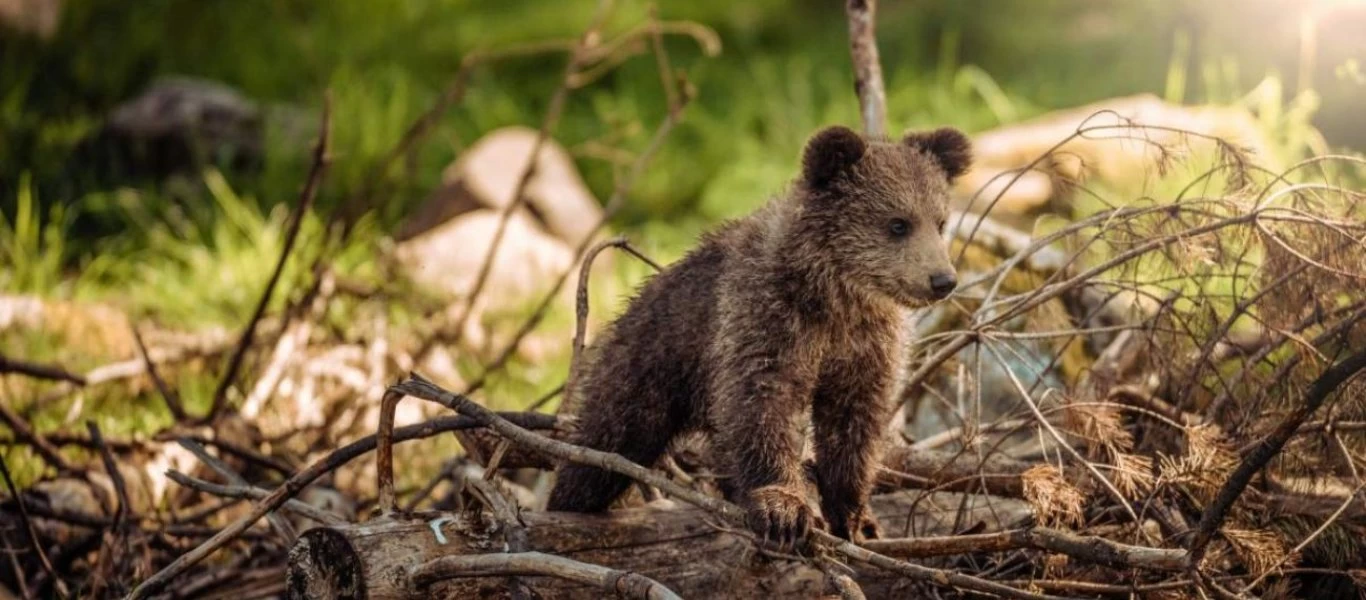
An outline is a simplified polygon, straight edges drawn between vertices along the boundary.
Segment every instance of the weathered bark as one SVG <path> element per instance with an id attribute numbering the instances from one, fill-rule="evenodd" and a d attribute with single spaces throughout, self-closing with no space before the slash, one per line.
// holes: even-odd
<path id="1" fill-rule="evenodd" d="M 527 551 L 550 553 L 582 562 L 649 577 L 684 598 L 816 597 L 833 593 L 820 569 L 803 562 L 762 557 L 746 533 L 727 529 L 702 510 L 689 507 L 652 505 L 597 515 L 527 512 L 522 515 Z M 291 552 L 287 587 L 290 598 L 365 598 L 386 600 L 432 598 L 501 597 L 508 594 L 508 577 L 484 576 L 453 579 L 420 588 L 409 577 L 420 566 L 443 557 L 507 552 L 501 525 L 476 515 L 427 512 L 343 527 L 313 529 L 304 534 Z M 988 532 L 1007 528 L 1030 511 L 1018 500 L 944 493 L 905 492 L 876 496 L 872 502 L 886 536 L 951 534 L 960 505 L 965 512 L 961 524 L 984 523 Z M 613 594 L 601 588 L 563 579 L 519 573 L 519 580 L 544 597 L 597 598 Z M 889 592 L 899 577 L 871 568 L 858 568 L 857 581 L 868 593 Z M 438 539 L 431 524 L 440 518 L 449 519 L 439 524 L 445 544 Z"/>
<path id="2" fill-rule="evenodd" d="M 846 10 L 850 39 L 851 55 L 855 78 L 855 90 L 860 102 L 860 111 L 866 134 L 872 137 L 883 137 L 887 136 L 886 117 L 886 98 L 875 34 L 876 16 L 876 0 L 846 0 Z"/>

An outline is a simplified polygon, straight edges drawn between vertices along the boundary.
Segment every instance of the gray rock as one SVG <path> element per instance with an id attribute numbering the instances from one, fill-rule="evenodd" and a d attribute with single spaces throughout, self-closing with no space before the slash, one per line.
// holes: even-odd
<path id="1" fill-rule="evenodd" d="M 164 177 L 180 173 L 191 173 L 210 165 L 232 170 L 250 170 L 260 167 L 264 157 L 264 119 L 261 107 L 232 88 L 214 81 L 176 77 L 157 80 L 142 94 L 115 108 L 97 133 L 83 141 L 76 153 L 77 160 L 106 181 Z"/>

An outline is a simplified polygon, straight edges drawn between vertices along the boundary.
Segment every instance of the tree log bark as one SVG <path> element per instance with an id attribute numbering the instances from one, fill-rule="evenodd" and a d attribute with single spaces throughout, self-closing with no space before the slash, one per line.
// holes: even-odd
<path id="1" fill-rule="evenodd" d="M 608 516 L 527 511 L 521 515 L 528 553 L 543 552 L 621 572 L 622 580 L 633 575 L 648 577 L 682 597 L 729 598 L 814 598 L 836 593 L 823 572 L 812 563 L 762 556 L 745 532 L 719 528 L 720 522 L 702 510 L 665 501 L 644 507 L 612 511 Z M 308 530 L 290 552 L 286 597 L 397 600 L 428 598 L 508 597 L 508 577 L 479 575 L 446 580 L 426 586 L 417 585 L 412 575 L 421 567 L 443 557 L 508 553 L 502 525 L 486 515 L 424 512 L 352 525 Z M 987 532 L 1008 528 L 1030 512 L 1027 505 L 1017 500 L 943 492 L 935 493 L 907 491 L 873 497 L 873 507 L 887 536 L 951 534 L 955 523 L 965 526 L 983 523 Z M 518 569 L 518 579 L 541 596 L 560 598 L 597 598 L 616 595 L 614 591 L 580 581 L 532 574 Z M 872 596 L 886 596 L 904 580 L 893 574 L 862 565 L 854 565 L 858 584 Z"/>

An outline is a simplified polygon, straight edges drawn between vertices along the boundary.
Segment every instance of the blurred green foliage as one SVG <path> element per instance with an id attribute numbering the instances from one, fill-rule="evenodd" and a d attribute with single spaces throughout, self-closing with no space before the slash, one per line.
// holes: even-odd
<path id="1" fill-rule="evenodd" d="M 0 38 L 0 112 L 5 142 L 0 148 L 0 194 L 10 199 L 22 174 L 30 171 L 44 201 L 79 204 L 81 174 L 64 168 L 77 141 L 96 129 L 110 107 L 136 94 L 158 75 L 183 74 L 221 80 L 260 102 L 317 108 L 324 88 L 335 96 L 338 157 L 321 210 L 356 187 L 376 157 L 389 149 L 416 115 L 429 106 L 470 50 L 575 36 L 588 22 L 594 1 L 391 0 L 384 2 L 270 1 L 86 0 L 67 4 L 58 33 L 48 41 L 9 35 Z M 894 127 L 947 123 L 974 130 L 1053 109 L 1122 94 L 1173 91 L 1168 70 L 1175 52 L 1195 71 L 1234 55 L 1243 60 L 1235 86 L 1246 90 L 1270 70 L 1293 67 L 1296 36 L 1261 35 L 1254 46 L 1232 29 L 1248 14 L 1253 27 L 1275 27 L 1297 4 L 1280 0 L 1185 2 L 925 0 L 881 4 L 879 34 Z M 631 201 L 627 222 L 691 213 L 700 204 L 708 217 L 734 213 L 727 198 L 774 192 L 805 135 L 818 124 L 855 121 L 843 16 L 837 1 L 693 0 L 661 3 L 661 18 L 694 20 L 716 29 L 724 42 L 722 56 L 710 61 L 685 37 L 668 39 L 675 65 L 690 72 L 700 92 L 689 118 Z M 499 125 L 537 124 L 562 67 L 562 55 L 523 59 L 480 70 L 464 103 L 449 113 L 383 206 L 384 223 L 392 223 L 431 186 L 462 144 Z M 644 55 L 572 98 L 556 137 L 569 146 L 617 133 L 631 123 L 652 122 L 664 109 L 653 60 Z M 290 199 L 305 167 L 301 152 L 275 152 L 262 175 L 233 181 L 268 205 Z M 607 29 L 618 32 L 642 21 L 649 6 L 638 0 L 622 0 Z M 580 161 L 592 188 L 604 197 L 611 186 L 611 165 L 588 159 Z M 1226 94 L 1194 76 L 1177 90 L 1177 100 L 1200 100 Z M 1331 72 L 1343 62 L 1327 55 L 1318 69 Z M 636 130 L 637 148 L 648 132 Z"/>

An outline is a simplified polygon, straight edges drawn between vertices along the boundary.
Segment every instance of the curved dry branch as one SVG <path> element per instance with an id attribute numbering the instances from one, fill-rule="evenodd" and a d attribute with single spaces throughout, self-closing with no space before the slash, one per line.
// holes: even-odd
<path id="1" fill-rule="evenodd" d="M 426 586 L 436 582 L 453 578 L 504 575 L 536 575 L 556 577 L 595 586 L 609 593 L 642 600 L 682 600 L 679 596 L 658 582 L 637 573 L 616 570 L 555 555 L 538 552 L 521 552 L 508 554 L 484 554 L 440 557 L 418 567 L 411 575 L 412 582 L 419 586 Z"/>

